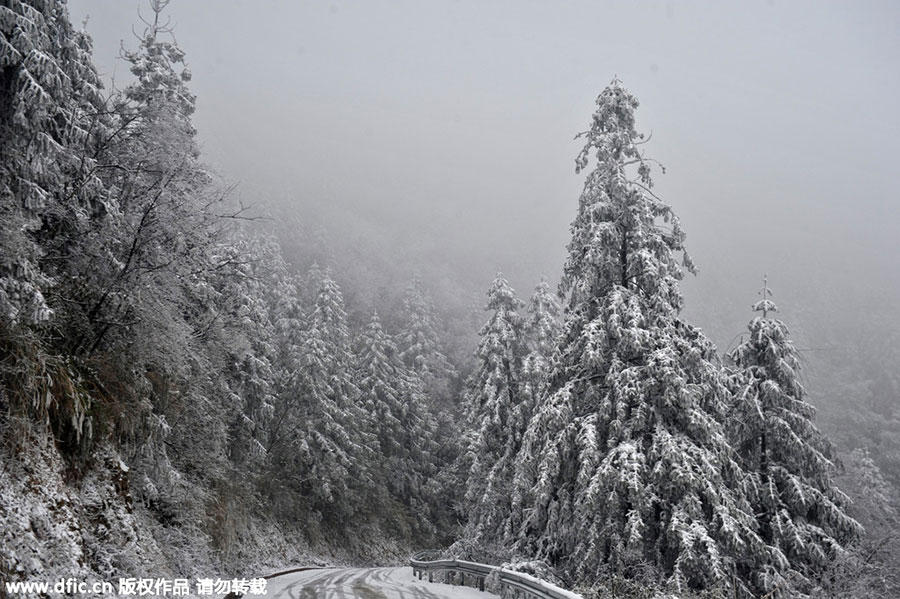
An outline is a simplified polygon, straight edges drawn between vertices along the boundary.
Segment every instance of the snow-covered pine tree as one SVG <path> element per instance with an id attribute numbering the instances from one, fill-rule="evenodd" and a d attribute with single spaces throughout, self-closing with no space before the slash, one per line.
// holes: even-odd
<path id="1" fill-rule="evenodd" d="M 91 60 L 91 40 L 87 34 L 73 31 L 64 1 L 9 0 L 0 4 L 0 324 L 34 324 L 49 321 L 53 312 L 44 294 L 56 284 L 59 267 L 65 267 L 71 248 L 77 246 L 90 221 L 116 210 L 115 202 L 105 191 L 98 174 L 97 147 L 111 132 L 101 92 L 102 85 Z"/>
<path id="2" fill-rule="evenodd" d="M 400 387 L 403 366 L 399 358 L 396 346 L 383 330 L 377 312 L 373 312 L 371 319 L 362 336 L 357 353 L 357 378 L 360 394 L 360 405 L 367 413 L 374 426 L 379 444 L 380 455 L 388 462 L 404 462 L 408 456 L 407 449 L 402 442 L 405 432 L 402 421 L 402 414 L 404 407 Z M 388 482 L 389 486 L 405 473 L 409 468 L 397 468 L 397 473 L 392 472 L 396 464 L 392 463 L 388 468 L 392 475 Z M 400 488 L 395 488 L 391 491 L 400 492 Z"/>
<path id="3" fill-rule="evenodd" d="M 553 355 L 557 349 L 562 329 L 559 303 L 545 277 L 536 286 L 528 306 L 528 315 L 524 329 L 524 349 L 527 353 L 523 361 L 521 372 L 520 400 L 514 418 L 516 422 L 521 424 L 516 427 L 523 437 L 531 420 L 534 408 L 547 394 L 553 362 Z M 521 527 L 524 507 L 521 502 L 526 499 L 527 493 L 511 493 L 512 506 L 509 512 L 504 534 L 506 543 L 510 545 L 515 543 L 517 533 Z M 526 491 L 534 481 L 520 481 L 514 480 L 510 489 Z M 521 447 L 521 438 L 517 441 Z"/>
<path id="4" fill-rule="evenodd" d="M 102 86 L 91 60 L 91 39 L 86 33 L 73 30 L 64 1 L 9 0 L 0 3 L 0 342 L 4 356 L 29 356 L 34 359 L 18 364 L 4 359 L 0 365 L 0 381 L 11 373 L 21 388 L 5 396 L 12 398 L 11 406 L 41 422 L 49 422 L 61 447 L 83 455 L 92 437 L 93 413 L 80 375 L 69 360 L 56 358 L 62 309 L 71 303 L 71 291 L 65 279 L 73 264 L 83 264 L 82 252 L 92 245 L 86 234 L 94 222 L 105 222 L 107 215 L 117 210 L 116 201 L 103 186 L 96 152 L 112 128 L 100 90 Z"/>
<path id="5" fill-rule="evenodd" d="M 304 341 L 308 325 L 305 306 L 301 299 L 303 285 L 300 277 L 286 271 L 271 282 L 270 297 L 277 339 L 276 384 L 276 400 L 274 414 L 267 441 L 267 451 L 293 438 L 290 421 L 301 400 L 297 393 L 297 375 L 303 363 Z"/>
<path id="6" fill-rule="evenodd" d="M 494 312 L 480 331 L 480 341 L 475 353 L 477 364 L 468 384 L 466 407 L 473 436 L 470 449 L 472 465 L 469 474 L 466 495 L 469 517 L 466 536 L 475 541 L 496 540 L 502 537 L 502 527 L 509 514 L 510 489 L 514 462 L 525 426 L 520 409 L 522 362 L 525 351 L 523 333 L 525 322 L 522 312 L 524 306 L 501 273 L 498 273 L 488 292 L 488 301 L 485 309 Z"/>
<path id="7" fill-rule="evenodd" d="M 747 502 L 739 487 L 740 468 L 724 434 L 725 391 L 714 346 L 696 329 L 677 317 L 683 301 L 677 283 L 693 266 L 684 248 L 685 236 L 672 209 L 651 191 L 650 161 L 639 151 L 644 138 L 635 129 L 634 111 L 639 103 L 616 79 L 599 95 L 590 130 L 579 135 L 587 141 L 576 161 L 577 173 L 587 168 L 593 154 L 597 162 L 588 175 L 580 200 L 560 291 L 567 300 L 567 322 L 552 376 L 551 390 L 536 407 L 519 456 L 514 503 L 523 506 L 523 525 L 517 537 L 518 550 L 553 562 L 579 581 L 596 580 L 602 575 L 635 578 L 648 568 L 674 589 L 718 588 L 745 594 L 749 592 L 738 571 L 738 562 L 761 546 Z"/>
<path id="8" fill-rule="evenodd" d="M 150 0 L 153 17 L 152 23 L 148 22 L 138 51 L 123 51 L 123 58 L 131 64 L 131 71 L 138 81 L 124 90 L 126 98 L 136 106 L 146 107 L 142 114 L 137 115 L 139 120 L 170 120 L 177 125 L 186 138 L 193 138 L 195 131 L 190 119 L 195 109 L 196 98 L 187 87 L 192 75 L 185 63 L 185 55 L 171 35 L 169 24 L 160 22 L 160 16 L 172 0 Z M 183 158 L 177 155 L 173 159 Z"/>
<path id="9" fill-rule="evenodd" d="M 290 277 L 276 241 L 271 236 L 253 235 L 239 230 L 230 244 L 224 245 L 213 258 L 230 266 L 219 278 L 211 281 L 218 295 L 218 311 L 208 316 L 209 328 L 219 323 L 223 330 L 221 334 L 227 339 L 225 372 L 231 392 L 228 449 L 231 460 L 243 468 L 263 462 L 266 454 L 275 410 L 279 376 L 279 348 L 278 309 L 283 295 L 296 293 L 292 286 L 285 287 L 285 282 L 290 283 Z"/>
<path id="10" fill-rule="evenodd" d="M 166 25 L 159 21 L 167 0 L 152 0 L 153 15 L 136 50 L 122 52 L 136 80 L 113 98 L 115 133 L 107 137 L 100 154 L 103 183 L 117 202 L 117 210 L 110 214 L 109 222 L 98 223 L 85 235 L 90 241 L 69 277 L 73 296 L 67 307 L 69 351 L 86 358 L 99 351 L 120 351 L 124 345 L 144 354 L 128 356 L 131 361 L 156 361 L 161 370 L 177 371 L 184 363 L 184 355 L 168 355 L 168 349 L 155 344 L 156 337 L 178 338 L 191 333 L 182 316 L 190 316 L 194 292 L 205 285 L 204 276 L 222 265 L 211 262 L 209 252 L 223 227 L 216 211 L 222 199 L 206 192 L 212 179 L 198 161 L 199 153 L 191 120 L 195 99 L 187 90 L 190 73 L 184 65 L 184 53 L 179 49 Z M 147 342 L 129 344 L 135 336 Z"/>
<path id="11" fill-rule="evenodd" d="M 432 400 L 447 400 L 452 379 L 456 376 L 456 370 L 442 351 L 438 320 L 433 303 L 420 278 L 416 276 L 404 294 L 402 305 L 402 329 L 398 338 L 398 343 L 404 363 L 420 378 L 427 393 Z"/>
<path id="12" fill-rule="evenodd" d="M 152 15 L 137 50 L 123 53 L 136 79 L 110 101 L 114 130 L 98 150 L 98 170 L 109 195 L 116 199 L 116 210 L 108 212 L 107 218 L 93 221 L 76 252 L 78 259 L 68 261 L 64 288 L 69 296 L 58 314 L 66 351 L 86 362 L 104 362 L 104 383 L 127 386 L 136 392 L 116 397 L 125 416 L 115 423 L 122 433 L 138 442 L 154 439 L 159 452 L 201 456 L 211 467 L 227 453 L 228 429 L 222 424 L 237 406 L 224 378 L 207 376 L 227 350 L 219 351 L 227 340 L 209 337 L 210 309 L 217 301 L 212 290 L 231 272 L 235 263 L 222 242 L 225 222 L 216 215 L 222 197 L 209 192 L 210 177 L 198 161 L 198 149 L 191 120 L 193 97 L 186 91 L 189 74 L 183 66 L 184 56 L 160 18 L 165 0 L 151 1 Z M 194 439 L 191 430 L 209 430 L 201 439 Z M 171 429 L 171 435 L 162 443 L 162 433 Z"/>
<path id="13" fill-rule="evenodd" d="M 520 404 L 528 410 L 521 416 L 524 422 L 528 422 L 535 402 L 542 397 L 547 390 L 553 355 L 557 348 L 562 328 L 560 317 L 560 306 L 545 277 L 536 287 L 528 305 L 528 317 L 524 328 L 526 357 L 523 362 L 522 372 L 523 394 L 526 399 Z"/>
<path id="14" fill-rule="evenodd" d="M 800 374 L 801 357 L 789 337 L 789 330 L 783 322 L 769 316 L 778 309 L 770 298 L 772 294 L 765 279 L 761 298 L 751 309 L 763 313 L 748 324 L 749 337 L 728 354 L 738 369 L 734 374 L 735 393 L 730 430 L 747 475 L 760 535 L 768 547 L 768 556 L 757 565 L 752 580 L 759 593 L 774 597 L 787 596 L 796 589 L 810 589 L 810 583 L 821 575 L 833 559 L 844 552 L 844 545 L 862 531 L 860 527 L 845 511 L 846 496 L 831 482 L 836 454 L 832 445 L 813 423 L 815 408 L 806 401 Z"/>
<path id="15" fill-rule="evenodd" d="M 307 318 L 308 328 L 304 335 L 302 351 L 293 353 L 299 359 L 291 383 L 280 392 L 297 400 L 289 405 L 289 412 L 282 417 L 286 422 L 282 435 L 288 435 L 289 441 L 279 446 L 272 456 L 276 466 L 297 482 L 296 487 L 315 509 L 327 508 L 323 513 L 337 520 L 352 515 L 361 509 L 360 495 L 371 482 L 373 439 L 364 414 L 358 403 L 359 390 L 353 379 L 352 369 L 354 360 L 350 349 L 350 337 L 341 290 L 327 269 L 321 272 L 315 304 Z"/>
<path id="16" fill-rule="evenodd" d="M 408 506 L 418 506 L 423 500 L 423 480 L 433 469 L 431 462 L 432 447 L 435 424 L 424 403 L 424 399 L 418 379 L 408 373 L 394 342 L 382 327 L 376 312 L 374 312 L 361 338 L 357 355 L 357 378 L 360 391 L 360 404 L 366 412 L 377 437 L 381 466 L 380 471 L 388 491 L 395 499 Z"/>

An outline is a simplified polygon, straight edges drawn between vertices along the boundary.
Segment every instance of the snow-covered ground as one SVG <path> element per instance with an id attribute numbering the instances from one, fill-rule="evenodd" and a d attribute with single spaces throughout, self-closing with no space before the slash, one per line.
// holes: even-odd
<path id="1" fill-rule="evenodd" d="M 394 567 L 390 568 L 316 569 L 288 574 L 269 579 L 266 596 L 281 599 L 346 599 L 352 597 L 363 599 L 412 599 L 416 598 L 439 599 L 497 599 L 497 595 L 485 592 L 466 586 L 457 586 L 439 583 L 430 583 L 425 580 L 420 581 L 414 576 L 411 567 Z"/>

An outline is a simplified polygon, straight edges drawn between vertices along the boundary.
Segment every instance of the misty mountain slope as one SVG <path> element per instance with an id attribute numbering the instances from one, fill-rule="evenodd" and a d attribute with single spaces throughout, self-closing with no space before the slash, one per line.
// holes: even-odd
<path id="1" fill-rule="evenodd" d="M 431 475 L 454 456 L 453 429 L 443 417 L 440 435 L 411 427 L 402 445 L 416 459 L 407 484 L 386 490 L 380 482 L 391 475 L 376 449 L 372 419 L 357 405 L 359 390 L 352 380 L 355 356 L 339 288 L 324 268 L 300 275 L 290 271 L 272 234 L 254 227 L 256 218 L 218 189 L 201 163 L 192 116 L 195 106 L 185 59 L 161 13 L 168 2 L 153 2 L 144 33 L 122 54 L 134 77 L 124 88 L 105 93 L 90 60 L 91 37 L 72 28 L 63 2 L 15 2 L 1 6 L 3 78 L 0 123 L 3 155 L 0 275 L 0 372 L 6 496 L 24 494 L 3 513 L 3 534 L 22 535 L 15 554 L 3 563 L 3 578 L 17 580 L 72 568 L 72 575 L 138 576 L 142 567 L 166 574 L 253 568 L 319 554 L 342 560 L 395 559 L 413 545 L 450 534 L 450 501 Z M 421 394 L 421 380 L 404 365 L 387 384 L 406 394 Z M 39 454 L 54 466 L 38 473 L 32 464 Z M 430 382 L 449 390 L 447 375 L 433 372 Z M 430 442 L 441 447 L 436 456 L 426 449 Z M 434 344 L 425 358 L 442 355 Z"/>
<path id="2" fill-rule="evenodd" d="M 493 128 L 469 128 L 471 148 L 419 137 L 413 161 L 399 160 L 381 132 L 360 127 L 355 145 L 322 134 L 315 153 L 341 164 L 340 174 L 299 153 L 252 209 L 202 161 L 212 142 L 199 136 L 195 75 L 172 28 L 170 0 L 150 0 L 120 58 L 130 74 L 107 91 L 95 65 L 90 35 L 73 27 L 64 0 L 6 0 L 0 3 L 0 534 L 2 581 L 76 578 L 254 576 L 294 563 L 388 564 L 400 562 L 416 548 L 438 548 L 491 563 L 523 563 L 595 599 L 610 597 L 751 598 L 891 597 L 898 587 L 892 533 L 897 532 L 899 382 L 889 294 L 863 302 L 861 288 L 809 302 L 803 292 L 785 292 L 783 322 L 801 322 L 792 338 L 766 297 L 748 328 L 743 311 L 732 340 L 734 280 L 722 275 L 692 310 L 707 313 L 709 333 L 693 324 L 682 289 L 684 275 L 696 273 L 684 230 L 647 151 L 678 136 L 686 116 L 664 123 L 652 144 L 636 125 L 637 99 L 618 78 L 600 92 L 576 157 L 576 172 L 584 175 L 559 284 L 532 274 L 555 255 L 537 242 L 555 233 L 524 228 L 538 189 L 557 210 L 565 190 L 548 184 L 523 193 L 524 163 L 502 153 L 471 171 L 476 141 L 497 141 Z M 555 169 L 569 154 L 534 149 L 536 118 L 503 95 L 510 108 L 488 123 L 521 120 L 516 139 Z M 394 187 L 378 161 L 386 157 L 433 180 Z M 326 189 L 315 199 L 303 197 L 327 174 L 358 192 L 356 206 Z M 379 122 L 381 81 L 358 100 L 357 116 Z M 241 110 L 258 117 L 257 131 L 282 99 L 259 94 Z M 299 121 L 332 102 L 325 96 L 292 98 L 292 113 Z M 394 206 L 405 216 L 384 216 L 375 201 L 392 190 L 410 193 Z M 520 299 L 497 263 L 503 258 L 534 293 Z M 782 275 L 788 291 L 807 284 L 825 290 L 813 273 Z M 819 404 L 840 451 L 815 427 L 815 405 Z M 749 277 L 738 253 L 723 252 L 736 276 Z M 661 92 L 648 103 L 651 112 L 680 100 Z M 281 157 L 273 145 L 253 155 L 257 163 Z M 454 238 L 453 223 L 476 221 L 479 225 Z M 307 60 L 291 49 L 289 64 L 302 72 Z M 755 259 L 778 261 L 762 242 Z M 279 81 L 268 69 L 284 56 L 253 67 Z M 365 574 L 356 591 L 376 593 Z M 783 222 L 754 221 L 762 233 Z M 684 157 L 695 151 L 688 145 L 668 153 Z M 289 118 L 278 128 L 294 135 Z"/>
<path id="3" fill-rule="evenodd" d="M 371 533 L 355 554 L 327 542 L 314 549 L 308 545 L 302 526 L 296 528 L 251 514 L 241 522 L 226 523 L 240 539 L 229 556 L 222 553 L 201 524 L 194 526 L 162 521 L 157 508 L 135 500 L 130 491 L 129 471 L 114 448 L 98 448 L 90 465 L 74 483 L 71 471 L 48 438 L 36 432 L 13 457 L 4 452 L 0 469 L 0 537 L 4 550 L 0 566 L 3 580 L 56 581 L 70 577 L 85 581 L 111 581 L 117 584 L 118 579 L 151 575 L 155 578 L 256 577 L 299 564 L 338 564 L 395 561 L 406 555 L 406 549 Z"/>

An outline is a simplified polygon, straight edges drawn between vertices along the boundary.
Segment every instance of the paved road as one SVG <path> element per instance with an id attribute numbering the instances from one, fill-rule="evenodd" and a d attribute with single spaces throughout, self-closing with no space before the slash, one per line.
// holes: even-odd
<path id="1" fill-rule="evenodd" d="M 391 568 L 329 569 L 308 570 L 276 577 L 268 580 L 266 596 L 280 599 L 498 599 L 496 595 L 479 591 L 470 587 L 454 586 L 437 583 L 428 583 L 427 579 L 420 581 L 414 576 L 411 567 Z"/>

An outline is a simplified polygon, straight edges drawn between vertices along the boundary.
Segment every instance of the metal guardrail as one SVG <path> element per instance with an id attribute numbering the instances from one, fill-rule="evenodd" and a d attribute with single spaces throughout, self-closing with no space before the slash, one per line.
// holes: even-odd
<path id="1" fill-rule="evenodd" d="M 511 589 L 517 594 L 523 591 L 526 595 L 539 599 L 583 599 L 580 595 L 564 589 L 530 575 L 495 566 L 455 559 L 439 559 L 440 555 L 436 552 L 421 552 L 410 557 L 410 564 L 413 569 L 413 573 L 421 580 L 424 574 L 428 573 L 428 581 L 433 582 L 433 573 L 439 571 L 449 572 L 453 578 L 459 573 L 459 584 L 465 584 L 467 574 L 473 579 L 480 591 L 484 591 L 485 579 L 493 573 L 497 573 L 497 579 L 503 589 Z"/>

